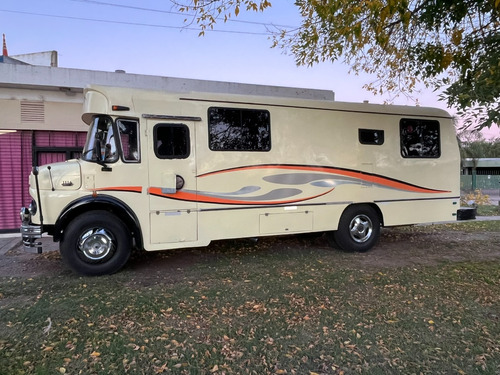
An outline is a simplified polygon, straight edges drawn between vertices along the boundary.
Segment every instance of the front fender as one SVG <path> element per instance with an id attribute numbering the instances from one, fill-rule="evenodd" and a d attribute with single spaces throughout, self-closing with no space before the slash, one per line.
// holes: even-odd
<path id="1" fill-rule="evenodd" d="M 117 198 L 103 194 L 96 196 L 86 196 L 73 201 L 64 208 L 58 218 L 54 226 L 53 237 L 55 242 L 63 240 L 66 226 L 74 219 L 82 213 L 97 210 L 105 210 L 116 215 L 119 219 L 123 221 L 130 231 L 135 241 L 135 246 L 141 249 L 143 244 L 142 237 L 142 233 L 139 220 L 132 209 L 126 204 Z"/>

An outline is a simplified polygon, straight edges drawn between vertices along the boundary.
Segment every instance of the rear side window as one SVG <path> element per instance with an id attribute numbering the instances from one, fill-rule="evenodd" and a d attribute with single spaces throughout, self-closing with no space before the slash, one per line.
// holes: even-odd
<path id="1" fill-rule="evenodd" d="M 189 128 L 183 124 L 157 124 L 154 128 L 154 148 L 156 156 L 161 159 L 184 159 L 190 156 L 190 139 Z"/>
<path id="2" fill-rule="evenodd" d="M 370 145 L 382 145 L 384 142 L 384 131 L 382 130 L 368 129 L 359 129 L 358 132 L 359 141 L 361 144 Z"/>
<path id="3" fill-rule="evenodd" d="M 405 158 L 439 158 L 441 154 L 440 145 L 440 125 L 438 121 L 434 120 L 410 119 L 400 119 L 401 156 Z"/>
<path id="4" fill-rule="evenodd" d="M 209 147 L 212 151 L 269 151 L 271 147 L 270 114 L 268 110 L 210 107 L 208 111 Z"/>

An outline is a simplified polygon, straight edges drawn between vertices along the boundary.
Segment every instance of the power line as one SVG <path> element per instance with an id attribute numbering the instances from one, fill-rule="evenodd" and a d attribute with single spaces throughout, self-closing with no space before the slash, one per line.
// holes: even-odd
<path id="1" fill-rule="evenodd" d="M 178 15 L 192 17 L 196 16 L 193 14 L 164 10 L 134 6 L 125 5 L 106 2 L 94 0 L 71 0 L 69 1 L 84 3 L 109 6 L 113 7 L 129 9 L 160 13 Z M 241 23 L 248 24 L 259 25 L 267 27 L 287 28 L 296 29 L 296 26 L 284 25 L 269 23 L 252 21 L 248 21 L 239 19 L 228 19 L 227 22 Z"/>
<path id="2" fill-rule="evenodd" d="M 65 19 L 95 22 L 117 24 L 136 26 L 149 27 L 172 29 L 193 31 L 200 32 L 199 28 L 190 27 L 186 26 L 176 26 L 156 24 L 124 21 L 98 19 L 82 17 L 66 16 L 42 13 L 31 12 L 10 10 L 4 9 L 0 9 L 0 12 L 29 15 L 34 16 L 38 16 Z M 261 36 L 269 36 L 269 32 L 251 32 L 247 31 L 227 30 L 210 29 L 206 29 L 205 32 L 213 32 L 233 34 L 258 35 Z"/>

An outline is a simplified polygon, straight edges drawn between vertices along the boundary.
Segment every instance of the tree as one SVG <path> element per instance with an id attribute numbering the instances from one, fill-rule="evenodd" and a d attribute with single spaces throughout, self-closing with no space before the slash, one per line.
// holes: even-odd
<path id="1" fill-rule="evenodd" d="M 472 161 L 472 190 L 475 190 L 477 185 L 476 172 L 479 161 L 482 158 L 500 158 L 500 138 L 489 141 L 485 140 L 482 134 L 478 132 L 473 132 L 469 130 L 461 130 L 458 134 L 461 158 L 463 164 L 467 158 Z"/>
<path id="2" fill-rule="evenodd" d="M 302 24 L 295 30 L 274 30 L 274 46 L 282 47 L 293 54 L 298 65 L 313 65 L 320 62 L 340 60 L 350 65 L 352 73 L 365 72 L 375 76 L 376 80 L 365 87 L 371 91 L 378 94 L 386 92 L 411 94 L 420 82 L 441 92 L 441 97 L 449 105 L 457 108 L 465 121 L 465 126 L 479 129 L 500 123 L 500 0 L 295 0 L 302 16 Z M 232 16 L 237 16 L 241 9 L 253 11 L 263 11 L 272 5 L 267 1 L 237 0 L 191 0 L 188 5 L 176 3 L 181 10 L 194 11 L 196 15 L 194 20 L 200 24 L 202 31 L 213 27 L 220 20 L 225 21 Z"/>
<path id="3" fill-rule="evenodd" d="M 468 158 L 472 159 L 487 158 L 500 158 L 500 138 L 490 140 L 486 140 L 482 134 L 468 130 L 463 130 L 458 132 L 459 143 L 461 155 L 463 159 Z"/>

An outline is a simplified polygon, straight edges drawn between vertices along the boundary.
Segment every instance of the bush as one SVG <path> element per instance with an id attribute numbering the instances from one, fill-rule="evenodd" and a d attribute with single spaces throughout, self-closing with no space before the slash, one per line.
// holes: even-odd
<path id="1" fill-rule="evenodd" d="M 473 192 L 467 193 L 466 195 L 461 197 L 461 205 L 469 207 L 473 206 L 486 205 L 490 205 L 491 203 L 489 199 L 489 195 L 483 194 L 481 190 L 477 189 Z"/>

